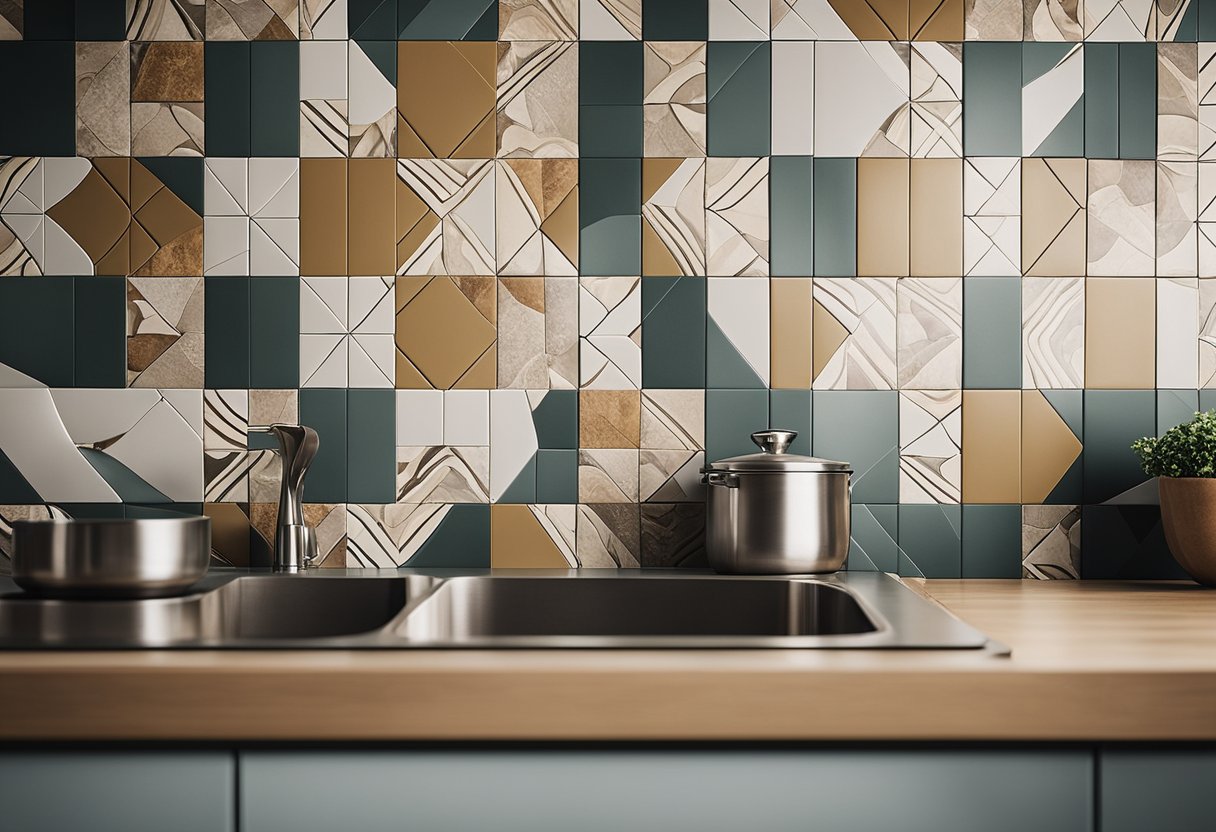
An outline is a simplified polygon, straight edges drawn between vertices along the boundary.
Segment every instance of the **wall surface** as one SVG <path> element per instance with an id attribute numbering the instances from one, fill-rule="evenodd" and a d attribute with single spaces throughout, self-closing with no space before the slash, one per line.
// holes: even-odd
<path id="1" fill-rule="evenodd" d="M 931 576 L 1121 577 L 1176 575 L 1163 543 L 1153 483 L 1146 483 L 1127 445 L 1216 402 L 1216 64 L 1216 4 L 1194 0 L 1053 2 L 1046 0 L 156 0 L 17 0 L 0 8 L 0 531 L 21 516 L 204 512 L 213 518 L 217 553 L 231 563 L 262 562 L 273 534 L 278 463 L 247 425 L 299 420 L 318 429 L 323 445 L 305 491 L 328 565 L 660 566 L 703 563 L 702 463 L 749 450 L 748 432 L 772 425 L 800 431 L 795 449 L 855 465 L 852 567 Z"/>

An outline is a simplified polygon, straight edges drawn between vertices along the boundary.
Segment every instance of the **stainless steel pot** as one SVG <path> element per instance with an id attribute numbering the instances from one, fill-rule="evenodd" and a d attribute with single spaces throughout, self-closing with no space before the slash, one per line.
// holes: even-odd
<path id="1" fill-rule="evenodd" d="M 852 470 L 848 463 L 786 453 L 797 432 L 784 430 L 769 430 L 750 434 L 762 452 L 715 461 L 701 470 L 707 493 L 707 552 L 710 566 L 718 572 L 753 574 L 794 574 L 834 572 L 842 568 L 848 552 L 850 529 L 850 478 Z"/>
<path id="2" fill-rule="evenodd" d="M 12 579 L 28 592 L 54 597 L 150 598 L 180 594 L 205 575 L 210 561 L 210 520 L 206 515 L 175 518 L 131 519 L 81 519 L 13 522 Z"/>

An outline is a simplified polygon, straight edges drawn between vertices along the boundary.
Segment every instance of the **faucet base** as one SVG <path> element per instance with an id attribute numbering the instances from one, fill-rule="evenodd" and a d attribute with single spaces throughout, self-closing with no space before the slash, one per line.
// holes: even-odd
<path id="1" fill-rule="evenodd" d="M 276 534 L 273 570 L 284 572 L 296 572 L 312 566 L 317 553 L 316 531 L 308 525 L 279 525 Z"/>

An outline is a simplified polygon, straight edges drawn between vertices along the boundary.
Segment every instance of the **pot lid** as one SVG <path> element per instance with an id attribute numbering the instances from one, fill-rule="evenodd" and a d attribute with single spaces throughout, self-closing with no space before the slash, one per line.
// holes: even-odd
<path id="1" fill-rule="evenodd" d="M 742 472 L 768 472 L 779 471 L 802 472 L 851 472 L 851 464 L 844 462 L 787 453 L 787 449 L 797 435 L 796 431 L 773 429 L 751 433 L 751 440 L 761 448 L 761 453 L 749 454 L 722 459 L 709 464 L 706 470 Z"/>

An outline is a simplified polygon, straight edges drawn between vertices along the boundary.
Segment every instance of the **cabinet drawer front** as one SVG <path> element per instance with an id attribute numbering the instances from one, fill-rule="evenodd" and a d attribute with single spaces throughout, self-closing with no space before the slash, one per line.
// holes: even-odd
<path id="1" fill-rule="evenodd" d="M 1102 832 L 1195 832 L 1216 828 L 1216 750 L 1146 750 L 1109 750 L 1102 753 L 1099 767 Z"/>
<path id="2" fill-rule="evenodd" d="M 409 751 L 405 752 L 252 752 L 241 755 L 241 832 L 265 832 L 348 829 L 426 831 L 492 829 L 501 832 L 619 832 L 623 829 L 695 829 L 699 832 L 767 830 L 946 832 L 1085 832 L 1092 829 L 1092 758 L 1088 752 L 982 751 L 652 751 Z"/>
<path id="3" fill-rule="evenodd" d="M 235 824 L 235 789 L 234 756 L 229 753 L 147 752 L 0 752 L 0 828 L 14 832 L 64 832 L 68 830 L 98 832 L 232 832 Z"/>

